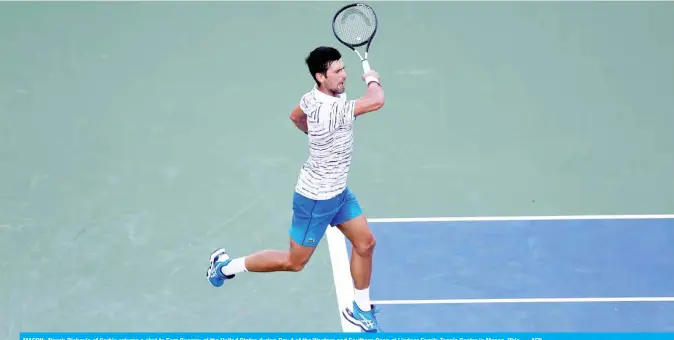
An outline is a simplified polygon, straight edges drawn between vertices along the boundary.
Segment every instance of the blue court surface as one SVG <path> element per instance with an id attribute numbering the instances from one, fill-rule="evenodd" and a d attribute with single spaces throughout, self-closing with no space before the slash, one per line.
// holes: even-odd
<path id="1" fill-rule="evenodd" d="M 381 310 L 379 321 L 386 332 L 515 332 L 674 331 L 674 215 L 641 215 L 637 216 L 594 216 L 380 219 L 371 220 L 371 226 L 377 238 L 371 296 Z M 336 228 L 330 228 L 328 240 L 339 304 L 348 304 L 353 298 L 349 267 L 350 244 Z M 342 328 L 347 332 L 358 331 L 342 319 Z"/>

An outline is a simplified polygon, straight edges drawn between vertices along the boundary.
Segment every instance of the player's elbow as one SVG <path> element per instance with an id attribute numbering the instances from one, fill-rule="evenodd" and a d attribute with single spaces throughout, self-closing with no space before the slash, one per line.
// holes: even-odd
<path id="1" fill-rule="evenodd" d="M 370 97 L 370 106 L 372 111 L 375 111 L 380 109 L 384 106 L 385 102 L 385 97 L 383 91 L 378 91 L 380 92 L 375 92 L 372 97 Z"/>
<path id="2" fill-rule="evenodd" d="M 354 111 L 355 116 L 358 116 L 370 112 L 376 111 L 380 109 L 384 106 L 385 102 L 384 98 L 382 95 L 381 97 L 364 99 L 359 102 L 357 102 Z"/>
<path id="3" fill-rule="evenodd" d="M 299 114 L 295 112 L 291 112 L 293 113 L 290 113 L 289 118 L 293 123 L 297 124 L 302 122 L 306 120 L 306 115 L 302 114 Z"/>
<path id="4" fill-rule="evenodd" d="M 301 126 L 302 120 L 301 118 L 291 114 L 289 118 L 293 123 L 296 126 Z"/>
<path id="5" fill-rule="evenodd" d="M 382 95 L 381 97 L 375 100 L 373 104 L 374 108 L 374 110 L 378 110 L 382 108 L 384 106 L 385 102 L 385 99 Z"/>
<path id="6" fill-rule="evenodd" d="M 385 100 L 383 96 L 382 96 L 378 98 L 373 98 L 370 102 L 368 106 L 367 111 L 370 112 L 376 111 L 380 109 L 384 106 L 385 102 Z"/>

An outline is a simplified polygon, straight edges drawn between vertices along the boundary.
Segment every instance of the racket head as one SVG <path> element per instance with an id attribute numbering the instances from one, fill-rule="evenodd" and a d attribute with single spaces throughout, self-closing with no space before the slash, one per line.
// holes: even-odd
<path id="1" fill-rule="evenodd" d="M 334 15 L 332 23 L 333 32 L 338 41 L 352 49 L 366 45 L 366 51 L 369 50 L 370 45 L 377 32 L 378 24 L 378 19 L 375 12 L 372 7 L 362 3 L 353 3 L 343 7 Z"/>

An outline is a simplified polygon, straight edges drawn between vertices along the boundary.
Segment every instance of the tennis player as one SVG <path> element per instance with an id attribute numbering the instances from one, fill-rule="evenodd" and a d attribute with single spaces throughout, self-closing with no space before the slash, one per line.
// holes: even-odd
<path id="1" fill-rule="evenodd" d="M 379 75 L 373 70 L 362 76 L 367 82 L 367 90 L 362 98 L 354 100 L 346 100 L 345 85 L 347 76 L 340 52 L 333 47 L 318 47 L 309 54 L 305 61 L 316 84 L 312 90 L 302 96 L 299 104 L 290 112 L 290 118 L 301 131 L 308 135 L 309 157 L 300 170 L 293 198 L 293 216 L 289 230 L 290 242 L 289 250 L 264 250 L 239 258 L 230 258 L 225 249 L 218 249 L 211 254 L 207 276 L 212 286 L 219 287 L 227 280 L 242 272 L 258 272 L 301 271 L 308 262 L 329 226 L 335 226 L 349 239 L 353 246 L 350 268 L 355 290 L 352 308 L 346 308 L 341 312 L 347 320 L 367 332 L 382 332 L 375 317 L 375 306 L 370 303 L 369 291 L 375 238 L 358 201 L 346 184 L 353 151 L 353 123 L 357 116 L 380 109 L 384 104 L 384 92 L 380 84 Z"/>

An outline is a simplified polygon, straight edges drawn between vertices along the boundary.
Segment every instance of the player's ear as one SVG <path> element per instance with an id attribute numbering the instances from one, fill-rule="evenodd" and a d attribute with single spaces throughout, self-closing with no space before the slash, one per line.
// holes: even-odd
<path id="1" fill-rule="evenodd" d="M 315 77 L 318 82 L 322 84 L 326 79 L 326 76 L 320 72 L 315 74 Z"/>

